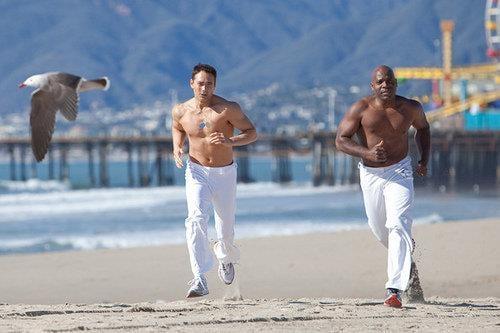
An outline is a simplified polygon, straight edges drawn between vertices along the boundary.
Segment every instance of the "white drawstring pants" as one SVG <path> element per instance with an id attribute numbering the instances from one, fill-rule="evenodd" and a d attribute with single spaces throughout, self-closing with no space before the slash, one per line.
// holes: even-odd
<path id="1" fill-rule="evenodd" d="M 360 175 L 360 183 L 363 193 L 364 203 L 369 225 L 376 238 L 388 249 L 388 259 L 387 268 L 388 280 L 385 288 L 393 288 L 406 291 L 410 275 L 411 263 L 411 256 L 413 245 L 411 233 L 412 221 L 410 213 L 414 195 L 413 180 L 413 175 L 410 156 L 395 164 L 387 167 L 376 168 L 364 166 L 362 162 L 359 163 Z"/>
<path id="2" fill-rule="evenodd" d="M 235 163 L 224 167 L 207 167 L 188 161 L 185 174 L 186 184 L 186 194 L 188 210 L 188 216 L 185 222 L 187 243 L 192 271 L 195 277 L 206 273 L 213 267 L 213 258 L 208 240 L 207 229 L 212 207 L 214 212 L 217 241 L 214 246 L 214 252 L 218 260 L 223 263 L 233 263 L 239 260 L 239 250 L 234 244 L 234 226 L 235 220 L 236 198 L 237 167 Z"/>

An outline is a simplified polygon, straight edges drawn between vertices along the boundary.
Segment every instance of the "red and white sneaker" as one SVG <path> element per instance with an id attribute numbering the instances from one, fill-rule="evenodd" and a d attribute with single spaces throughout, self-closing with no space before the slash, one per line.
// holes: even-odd
<path id="1" fill-rule="evenodd" d="M 402 303 L 401 299 L 400 292 L 398 289 L 394 289 L 391 288 L 387 289 L 387 296 L 384 302 L 384 305 L 390 307 L 396 308 L 400 308 L 402 307 Z"/>

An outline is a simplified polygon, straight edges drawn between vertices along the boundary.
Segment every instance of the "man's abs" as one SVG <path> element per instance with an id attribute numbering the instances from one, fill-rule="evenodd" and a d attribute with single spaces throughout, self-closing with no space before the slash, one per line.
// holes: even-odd
<path id="1" fill-rule="evenodd" d="M 379 163 L 363 159 L 363 164 L 370 167 L 384 167 L 392 165 L 400 161 L 405 158 L 408 154 L 408 139 L 406 134 L 402 136 L 394 137 L 372 137 L 368 139 L 368 147 L 371 148 L 383 140 L 383 146 L 386 152 L 387 156 L 387 160 L 383 163 Z"/>
<path id="2" fill-rule="evenodd" d="M 233 162 L 233 152 L 232 148 L 220 145 L 204 144 L 198 143 L 194 145 L 190 142 L 189 154 L 190 160 L 198 164 L 209 167 L 221 167 L 229 165 Z"/>

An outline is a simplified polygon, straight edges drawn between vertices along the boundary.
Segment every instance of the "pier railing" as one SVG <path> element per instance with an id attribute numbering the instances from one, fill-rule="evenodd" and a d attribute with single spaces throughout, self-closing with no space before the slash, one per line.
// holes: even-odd
<path id="1" fill-rule="evenodd" d="M 55 137 L 44 161 L 47 165 L 47 178 L 65 180 L 69 178 L 70 168 L 70 152 L 78 152 L 78 158 L 87 160 L 90 187 L 110 187 L 109 158 L 117 154 L 126 160 L 128 185 L 135 186 L 171 185 L 175 183 L 172 153 L 172 138 L 165 136 L 152 136 L 150 137 Z M 258 156 L 269 156 L 273 159 L 272 171 L 272 181 L 283 183 L 293 181 L 294 177 L 291 166 L 291 161 L 296 155 L 311 156 L 311 181 L 315 186 L 325 185 L 353 184 L 358 182 L 358 159 L 336 150 L 334 142 L 335 133 L 308 133 L 291 136 L 261 135 L 255 144 L 235 148 L 235 153 L 238 165 L 238 182 L 253 182 L 250 170 L 250 158 Z M 451 188 L 498 187 L 500 183 L 500 169 L 498 165 L 500 150 L 500 132 L 434 132 L 432 134 L 432 144 L 428 178 L 415 177 L 415 185 L 420 186 L 433 186 L 443 189 Z M 29 138 L 0 138 L 0 151 L 9 163 L 9 179 L 14 180 L 25 180 L 29 178 L 37 178 L 36 162 L 33 161 Z M 409 139 L 411 160 L 416 164 L 418 153 L 411 134 Z M 135 163 L 137 172 L 132 172 Z M 59 163 L 59 167 L 55 168 L 55 163 Z M 56 168 L 60 173 L 55 175 Z"/>

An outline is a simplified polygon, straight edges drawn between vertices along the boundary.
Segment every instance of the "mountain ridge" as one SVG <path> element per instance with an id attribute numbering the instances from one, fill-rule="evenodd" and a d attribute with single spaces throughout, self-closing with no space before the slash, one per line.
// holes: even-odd
<path id="1" fill-rule="evenodd" d="M 355 0 L 320 0 L 312 2 L 305 0 L 253 2 L 248 0 L 222 1 L 175 0 L 166 2 L 112 0 L 72 1 L 49 0 L 45 2 L 21 1 L 0 3 L 0 41 L 5 47 L 0 52 L 0 70 L 5 77 L 0 83 L 1 113 L 21 112 L 29 108 L 29 96 L 16 90 L 17 84 L 32 74 L 56 70 L 70 72 L 90 78 L 105 75 L 111 78 L 111 89 L 106 92 L 91 92 L 81 99 L 81 108 L 106 106 L 121 109 L 167 99 L 168 90 L 177 90 L 181 99 L 190 96 L 188 83 L 192 66 L 199 62 L 211 63 L 219 69 L 218 92 L 223 95 L 264 88 L 273 83 L 301 87 L 320 85 L 367 85 L 371 69 L 381 62 L 391 66 L 440 66 L 440 49 L 433 44 L 440 37 L 439 20 L 455 19 L 454 50 L 454 64 L 461 65 L 488 61 L 485 55 L 486 45 L 483 25 L 485 1 L 408 0 L 386 0 L 374 2 Z"/>

